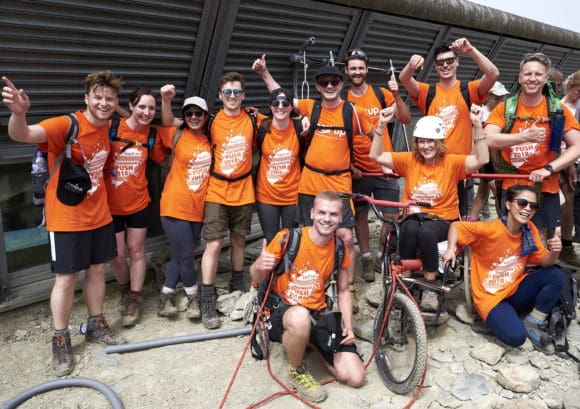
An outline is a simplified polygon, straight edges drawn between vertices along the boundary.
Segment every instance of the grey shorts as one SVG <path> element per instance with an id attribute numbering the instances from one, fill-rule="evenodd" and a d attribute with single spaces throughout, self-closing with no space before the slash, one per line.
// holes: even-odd
<path id="1" fill-rule="evenodd" d="M 395 179 L 374 176 L 352 179 L 352 189 L 353 193 L 360 193 L 368 196 L 372 196 L 375 199 L 389 201 L 400 201 L 400 189 L 398 181 Z M 355 200 L 354 203 L 356 212 L 368 209 L 370 205 L 369 203 L 363 200 Z M 394 214 L 398 214 L 400 209 L 393 207 L 378 207 L 383 213 Z"/>

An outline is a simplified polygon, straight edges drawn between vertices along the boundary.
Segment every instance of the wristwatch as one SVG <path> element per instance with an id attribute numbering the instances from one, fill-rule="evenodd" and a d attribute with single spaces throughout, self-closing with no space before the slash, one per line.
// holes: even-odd
<path id="1" fill-rule="evenodd" d="M 550 173 L 551 174 L 555 173 L 554 172 L 554 170 L 552 166 L 553 165 L 548 164 L 544 166 L 544 169 L 548 170 Z"/>

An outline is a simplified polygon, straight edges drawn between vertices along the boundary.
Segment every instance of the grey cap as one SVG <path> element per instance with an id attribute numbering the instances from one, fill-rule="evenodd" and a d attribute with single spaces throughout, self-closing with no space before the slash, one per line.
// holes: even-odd
<path id="1" fill-rule="evenodd" d="M 205 112 L 208 113 L 208 109 L 206 101 L 203 98 L 196 96 L 192 97 L 190 97 L 185 100 L 182 107 L 182 112 L 187 106 L 192 105 L 197 106 Z"/>

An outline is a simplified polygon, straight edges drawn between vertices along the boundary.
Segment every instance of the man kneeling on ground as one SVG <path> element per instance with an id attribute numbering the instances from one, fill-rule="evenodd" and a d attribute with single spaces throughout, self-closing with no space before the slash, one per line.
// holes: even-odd
<path id="1" fill-rule="evenodd" d="M 338 380 L 352 387 L 359 387 L 364 384 L 365 374 L 361 359 L 354 344 L 355 338 L 352 327 L 352 300 L 348 285 L 348 268 L 350 264 L 350 259 L 347 249 L 342 245 L 344 253 L 336 276 L 338 305 L 342 316 L 340 340 L 335 352 L 328 351 L 327 347 L 316 341 L 314 322 L 320 322 L 321 318 L 331 314 L 325 291 L 328 282 L 332 279 L 337 248 L 334 241 L 341 240 L 335 233 L 342 219 L 342 201 L 336 193 L 329 191 L 323 191 L 316 196 L 311 214 L 313 226 L 300 228 L 301 240 L 294 260 L 289 267 L 289 271 L 285 271 L 275 277 L 267 304 L 270 312 L 269 319 L 272 326 L 269 332 L 269 339 L 274 342 L 281 342 L 289 358 L 288 373 L 288 381 L 303 397 L 312 402 L 322 402 L 328 394 L 306 369 L 303 359 L 306 347 L 310 343 L 319 351 L 327 368 Z M 253 281 L 260 283 L 268 280 L 283 257 L 287 247 L 283 245 L 283 238 L 287 231 L 283 230 L 276 235 L 269 245 L 264 242 L 261 254 L 251 267 L 250 272 Z"/>

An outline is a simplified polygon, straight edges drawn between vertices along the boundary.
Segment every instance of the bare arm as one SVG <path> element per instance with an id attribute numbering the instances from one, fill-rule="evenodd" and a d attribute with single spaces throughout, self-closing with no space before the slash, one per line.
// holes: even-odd
<path id="1" fill-rule="evenodd" d="M 419 94 L 419 85 L 417 81 L 413 77 L 415 72 L 422 69 L 424 62 L 424 58 L 419 55 L 413 55 L 407 64 L 400 73 L 399 78 L 403 86 L 407 91 L 409 95 L 413 98 L 417 98 Z"/>
<path id="2" fill-rule="evenodd" d="M 168 126 L 179 127 L 183 122 L 180 118 L 175 118 L 171 109 L 171 105 L 172 101 L 176 94 L 175 87 L 173 84 L 167 84 L 160 88 L 160 93 L 162 101 L 161 108 L 161 120 L 163 126 Z"/>
<path id="3" fill-rule="evenodd" d="M 342 345 L 349 345 L 354 343 L 356 339 L 354 335 L 352 317 L 353 317 L 352 308 L 352 298 L 348 281 L 349 274 L 347 269 L 340 269 L 337 280 L 337 296 L 339 309 L 342 315 L 342 319 L 343 327 L 342 331 L 343 339 L 341 342 Z"/>
<path id="4" fill-rule="evenodd" d="M 470 111 L 470 118 L 472 123 L 474 146 L 475 154 L 467 156 L 465 163 L 465 170 L 466 174 L 470 174 L 476 171 L 489 161 L 489 149 L 485 141 L 486 137 L 483 130 L 481 119 L 483 111 L 482 107 L 474 104 L 472 104 Z"/>
<path id="5" fill-rule="evenodd" d="M 2 89 L 2 96 L 3 102 L 11 112 L 8 124 L 8 133 L 11 139 L 18 142 L 29 143 L 45 143 L 47 139 L 44 129 L 39 125 L 28 125 L 26 116 L 31 104 L 28 96 L 23 89 L 17 89 L 15 86 L 7 77 L 3 76 L 2 79 L 5 85 Z"/>
<path id="6" fill-rule="evenodd" d="M 395 117 L 400 123 L 407 124 L 411 122 L 411 115 L 409 107 L 404 101 L 400 95 L 399 90 L 398 84 L 393 73 L 388 84 L 389 88 L 393 95 L 395 99 Z"/>
<path id="7" fill-rule="evenodd" d="M 469 56 L 479 68 L 483 74 L 478 84 L 478 95 L 481 97 L 488 93 L 495 82 L 499 77 L 499 71 L 495 65 L 465 38 L 461 38 L 454 41 L 450 47 L 451 50 L 459 54 L 463 54 Z"/>
<path id="8" fill-rule="evenodd" d="M 488 146 L 493 149 L 501 149 L 527 142 L 542 142 L 546 137 L 546 129 L 537 126 L 537 121 L 532 126 L 518 133 L 501 133 L 502 129 L 498 126 L 494 124 L 488 124 L 485 126 L 486 138 Z"/>
<path id="9" fill-rule="evenodd" d="M 458 222 L 453 222 L 450 226 L 448 233 L 448 240 L 447 238 L 448 244 L 447 250 L 442 257 L 443 265 L 450 261 L 452 266 L 455 266 L 457 243 L 457 232 L 456 223 Z"/>
<path id="10" fill-rule="evenodd" d="M 369 154 L 370 158 L 378 163 L 392 169 L 393 164 L 392 157 L 390 152 L 384 152 L 384 145 L 383 140 L 386 124 L 392 119 L 394 112 L 394 107 L 392 106 L 381 110 L 379 117 L 379 122 L 377 128 L 372 131 L 373 135 L 371 147 Z"/>
<path id="11" fill-rule="evenodd" d="M 280 88 L 279 83 L 274 79 L 269 71 L 268 71 L 266 63 L 266 54 L 263 54 L 261 57 L 256 59 L 252 65 L 252 70 L 261 76 L 262 79 L 266 85 L 269 93 L 276 89 Z M 294 110 L 297 111 L 298 109 L 298 101 L 295 97 L 293 101 Z"/>

